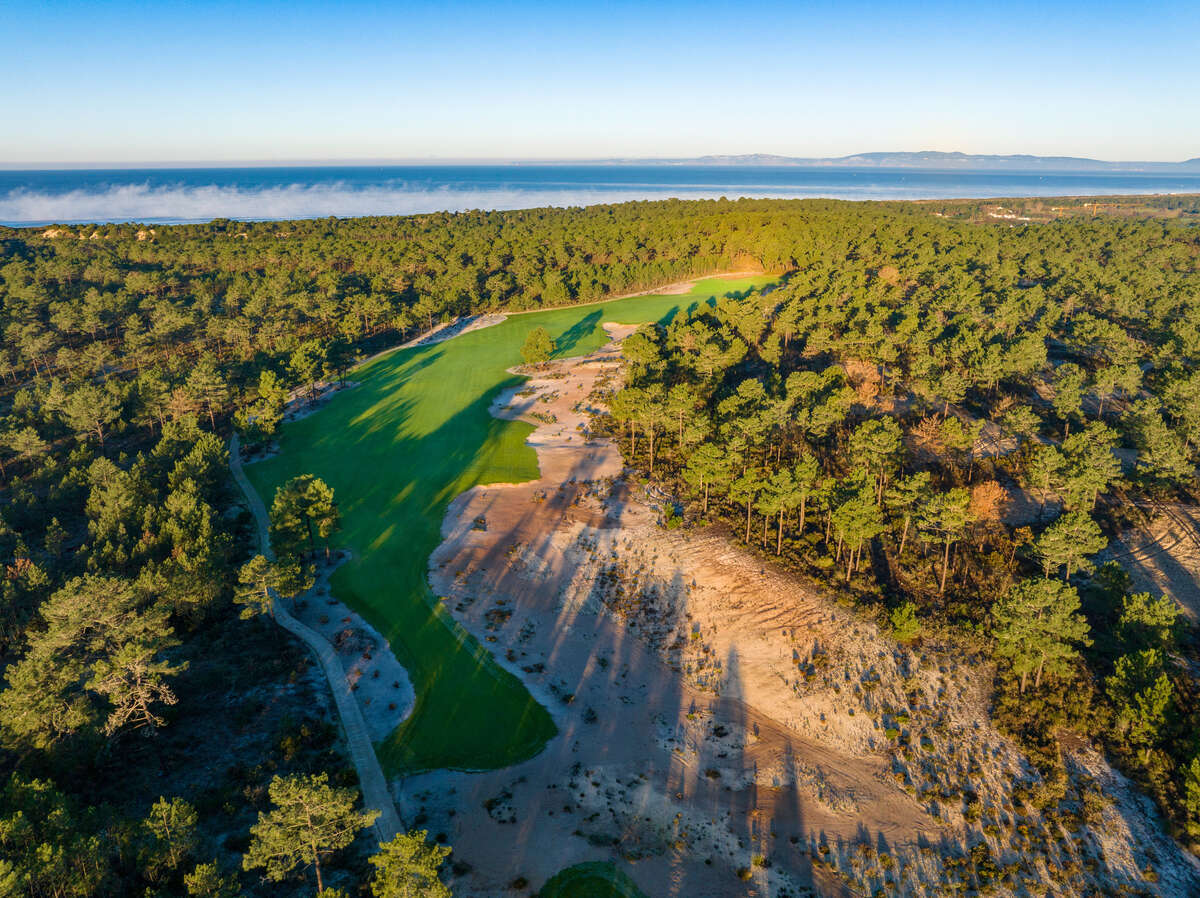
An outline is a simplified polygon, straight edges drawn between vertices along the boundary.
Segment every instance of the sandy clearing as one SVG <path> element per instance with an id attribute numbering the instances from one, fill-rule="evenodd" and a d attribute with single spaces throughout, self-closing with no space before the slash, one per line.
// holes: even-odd
<path id="1" fill-rule="evenodd" d="M 474 315 L 457 318 L 445 324 L 441 324 L 422 334 L 398 346 L 366 359 L 362 364 L 395 349 L 404 349 L 439 343 L 460 335 L 499 324 L 507 319 L 507 314 L 493 313 L 492 314 Z"/>
<path id="2" fill-rule="evenodd" d="M 1168 595 L 1176 601 L 1193 624 L 1200 623 L 1200 509 L 1192 506 L 1162 504 L 1146 508 L 1151 516 L 1142 526 L 1131 528 L 1121 533 L 1097 559 L 1101 561 L 1118 560 L 1131 575 L 1136 590 Z"/>
<path id="3" fill-rule="evenodd" d="M 564 550 L 583 531 L 622 533 L 636 521 L 654 527 L 654 511 L 628 499 L 622 485 L 602 503 L 597 496 L 624 471 L 617 447 L 588 433 L 588 397 L 599 384 L 618 375 L 616 348 L 613 344 L 587 358 L 556 366 L 496 400 L 494 414 L 541 423 L 529 441 L 538 451 L 543 476 L 532 483 L 474 488 L 452 502 L 443 526 L 446 541 L 431 558 L 431 584 L 457 618 L 553 712 L 561 733 L 541 756 L 516 767 L 489 773 L 438 772 L 414 777 L 404 783 L 402 803 L 410 819 L 425 814 L 448 834 L 475 872 L 455 886 L 457 894 L 491 894 L 520 875 L 536 886 L 569 862 L 610 856 L 614 839 L 623 855 L 637 857 L 637 878 L 651 895 L 771 894 L 790 881 L 794 887 L 811 880 L 803 857 L 809 828 L 851 838 L 859 829 L 837 809 L 848 799 L 873 808 L 884 838 L 909 831 L 907 817 L 916 810 L 910 798 L 882 781 L 883 762 L 847 759 L 814 745 L 797 750 L 800 739 L 734 697 L 723 697 L 689 686 L 628 628 L 577 591 L 586 585 Z M 797 862 L 758 871 L 749 886 L 732 872 L 750 866 L 752 854 L 795 853 Z"/>

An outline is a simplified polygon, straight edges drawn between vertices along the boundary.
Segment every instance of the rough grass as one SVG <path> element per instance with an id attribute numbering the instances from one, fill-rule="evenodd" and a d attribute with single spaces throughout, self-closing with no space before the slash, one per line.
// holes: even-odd
<path id="1" fill-rule="evenodd" d="M 316 413 L 281 428 L 279 455 L 247 467 L 247 474 L 269 507 L 277 485 L 300 473 L 314 473 L 334 487 L 344 526 L 336 541 L 355 555 L 332 576 L 332 591 L 384 634 L 412 679 L 417 698 L 412 716 L 379 747 L 381 763 L 392 773 L 438 768 L 493 769 L 534 756 L 557 731 L 547 711 L 445 612 L 427 586 L 427 560 L 440 541 L 440 526 L 450 500 L 473 485 L 530 480 L 538 476 L 536 453 L 524 443 L 532 428 L 524 423 L 498 421 L 487 412 L 495 393 L 520 381 L 505 370 L 521 363 L 519 350 L 528 332 L 540 324 L 556 339 L 558 357 L 587 353 L 606 342 L 601 322 L 635 323 L 662 319 L 710 297 L 768 283 L 770 278 L 702 281 L 688 295 L 635 297 L 604 304 L 517 315 L 498 325 L 458 336 L 446 342 L 389 353 L 353 373 L 359 387 L 346 391 Z"/>
<path id="2" fill-rule="evenodd" d="M 610 862 L 587 862 L 564 869 L 547 881 L 538 894 L 538 898 L 647 898 L 629 877 Z"/>

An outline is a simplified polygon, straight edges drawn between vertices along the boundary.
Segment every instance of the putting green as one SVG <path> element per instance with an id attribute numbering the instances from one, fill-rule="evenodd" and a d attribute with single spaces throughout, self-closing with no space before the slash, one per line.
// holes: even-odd
<path id="1" fill-rule="evenodd" d="M 630 877 L 610 862 L 586 862 L 564 869 L 548 880 L 539 892 L 537 898 L 647 898 Z"/>
<path id="2" fill-rule="evenodd" d="M 637 323 L 668 318 L 677 311 L 709 298 L 770 283 L 772 278 L 710 279 L 683 295 L 635 297 L 601 304 L 510 316 L 505 322 L 436 344 L 395 351 L 366 364 L 351 376 L 360 383 L 309 417 L 282 426 L 279 455 L 246 467 L 246 473 L 269 507 L 276 487 L 296 474 L 313 473 L 333 486 L 344 524 L 335 542 L 355 555 L 332 576 L 333 592 L 383 633 L 412 679 L 417 700 L 411 717 L 378 747 L 381 764 L 392 773 L 438 768 L 493 769 L 532 757 L 557 731 L 546 710 L 445 612 L 426 584 L 427 559 L 440 542 L 440 524 L 450 500 L 476 484 L 525 481 L 538 477 L 536 453 L 524 443 L 532 426 L 494 419 L 487 410 L 498 389 L 521 382 L 505 370 L 520 363 L 519 349 L 531 328 L 543 325 L 556 340 L 560 357 L 587 353 L 606 342 L 601 322 Z"/>

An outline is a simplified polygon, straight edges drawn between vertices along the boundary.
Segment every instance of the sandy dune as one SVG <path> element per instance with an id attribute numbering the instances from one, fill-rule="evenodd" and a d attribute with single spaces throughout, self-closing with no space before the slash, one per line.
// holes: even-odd
<path id="1" fill-rule="evenodd" d="M 790 895 L 884 889 L 890 894 L 938 894 L 947 874 L 941 858 L 982 840 L 994 856 L 1043 881 L 1058 880 L 1057 868 L 1073 861 L 1051 841 L 1033 851 L 1014 831 L 1032 818 L 1014 808 L 1014 789 L 1039 787 L 1040 777 L 988 721 L 984 703 L 991 670 L 952 647 L 900 648 L 850 612 L 714 532 L 665 531 L 654 495 L 626 479 L 618 447 L 589 433 L 590 413 L 620 378 L 619 345 L 612 343 L 589 357 L 549 365 L 522 387 L 498 398 L 492 413 L 538 424 L 528 442 L 538 450 L 542 477 L 531 483 L 473 488 L 452 502 L 443 524 L 444 541 L 430 559 L 430 583 L 454 616 L 550 709 L 561 732 L 536 759 L 498 772 L 430 772 L 399 784 L 402 814 L 456 845 L 458 895 L 494 895 L 513 883 L 532 890 L 564 865 L 590 859 L 623 859 L 644 891 L 655 896 Z M 1175 845 L 1123 810 L 1128 786 L 1109 777 L 1116 804 L 1105 827 L 1123 862 L 1102 872 L 1109 882 L 1140 882 L 1145 846 L 1169 854 Z M 1184 862 L 1160 884 L 1164 894 L 1184 894 L 1195 872 Z M 1088 758 L 1094 778 L 1110 774 L 1102 759 Z M 609 329 L 619 339 L 632 329 Z"/>

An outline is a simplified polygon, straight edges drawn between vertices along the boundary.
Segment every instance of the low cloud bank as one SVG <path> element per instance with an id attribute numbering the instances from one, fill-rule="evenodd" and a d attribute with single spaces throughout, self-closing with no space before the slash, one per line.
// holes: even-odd
<path id="1" fill-rule="evenodd" d="M 55 193 L 19 188 L 0 196 L 0 222 L 10 225 L 29 225 L 104 222 L 192 222 L 223 218 L 251 220 L 299 219 L 331 216 L 398 215 L 472 209 L 500 209 L 586 205 L 644 199 L 661 199 L 682 193 L 689 198 L 716 198 L 727 191 L 587 188 L 551 189 L 482 189 L 390 187 L 351 187 L 337 182 L 264 187 L 245 187 L 233 185 L 180 186 L 152 186 L 148 184 L 125 184 Z"/>
<path id="2" fill-rule="evenodd" d="M 925 185 L 885 184 L 877 181 L 851 185 L 807 184 L 768 185 L 656 184 L 612 183 L 600 185 L 570 185 L 477 187 L 459 184 L 438 185 L 393 183 L 362 185 L 333 181 L 276 185 L 123 183 L 56 191 L 18 187 L 0 195 L 0 224 L 12 226 L 106 222 L 136 222 L 159 223 L 204 222 L 217 218 L 265 220 L 417 214 L 441 211 L 579 206 L 637 200 L 740 198 L 833 198 L 863 200 L 905 200 L 944 197 L 947 189 Z M 969 192 L 979 198 L 1016 195 L 1012 184 L 977 185 Z M 1053 195 L 1071 192 L 1060 187 L 1026 185 L 1019 195 Z M 1091 183 L 1088 192 L 1096 195 L 1130 192 L 1126 189 Z"/>

